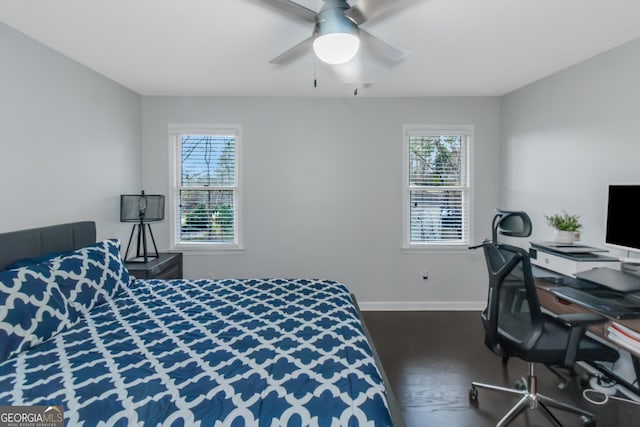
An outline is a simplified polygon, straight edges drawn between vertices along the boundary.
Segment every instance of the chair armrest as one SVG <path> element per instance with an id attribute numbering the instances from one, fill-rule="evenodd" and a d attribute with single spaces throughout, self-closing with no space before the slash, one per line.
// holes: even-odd
<path id="1" fill-rule="evenodd" d="M 567 368 L 572 368 L 575 363 L 580 343 L 586 331 L 587 325 L 599 323 L 606 321 L 608 319 L 601 315 L 594 313 L 573 313 L 569 314 L 560 314 L 554 318 L 570 326 L 570 331 L 567 344 L 567 348 L 563 365 Z"/>
<path id="2" fill-rule="evenodd" d="M 607 317 L 601 315 L 596 313 L 588 313 L 578 313 L 562 314 L 554 316 L 559 320 L 571 326 L 584 325 L 594 324 L 606 321 Z"/>

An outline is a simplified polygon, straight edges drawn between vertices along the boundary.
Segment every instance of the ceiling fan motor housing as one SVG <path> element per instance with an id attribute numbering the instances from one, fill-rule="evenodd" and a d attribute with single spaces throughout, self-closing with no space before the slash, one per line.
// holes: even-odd
<path id="1" fill-rule="evenodd" d="M 345 0 L 326 0 L 320 11 L 318 13 L 318 19 L 314 31 L 314 35 L 317 37 L 327 34 L 338 33 L 347 33 L 358 37 L 358 26 L 352 20 L 345 16 L 345 13 L 350 7 Z"/>

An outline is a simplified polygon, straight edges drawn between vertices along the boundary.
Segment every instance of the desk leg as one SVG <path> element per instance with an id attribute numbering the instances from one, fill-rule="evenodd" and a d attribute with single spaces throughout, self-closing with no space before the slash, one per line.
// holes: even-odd
<path id="1" fill-rule="evenodd" d="M 631 354 L 631 358 L 636 378 L 636 382 L 639 386 L 640 388 L 640 358 L 639 358 L 635 355 Z M 636 392 L 640 391 L 636 388 L 635 392 Z"/>

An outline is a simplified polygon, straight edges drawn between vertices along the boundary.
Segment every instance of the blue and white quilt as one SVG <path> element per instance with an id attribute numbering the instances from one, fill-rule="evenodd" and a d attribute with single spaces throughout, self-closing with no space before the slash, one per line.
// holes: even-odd
<path id="1" fill-rule="evenodd" d="M 356 310 L 345 285 L 332 281 L 305 279 L 230 279 L 225 280 L 135 280 L 104 296 L 99 304 L 78 307 L 72 319 L 48 332 L 50 336 L 37 340 L 0 362 L 0 405 L 63 405 L 66 426 L 154 425 L 181 426 L 391 426 L 384 386 Z M 63 282 L 56 291 L 69 298 L 79 299 L 81 286 L 67 294 Z"/>

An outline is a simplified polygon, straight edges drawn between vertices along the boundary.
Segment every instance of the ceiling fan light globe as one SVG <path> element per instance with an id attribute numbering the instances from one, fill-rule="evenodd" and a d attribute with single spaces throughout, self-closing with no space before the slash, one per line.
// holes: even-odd
<path id="1" fill-rule="evenodd" d="M 316 37 L 313 43 L 313 48 L 316 55 L 323 62 L 333 65 L 343 64 L 354 58 L 359 49 L 360 41 L 358 36 L 350 33 L 330 33 Z"/>

